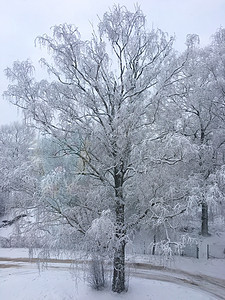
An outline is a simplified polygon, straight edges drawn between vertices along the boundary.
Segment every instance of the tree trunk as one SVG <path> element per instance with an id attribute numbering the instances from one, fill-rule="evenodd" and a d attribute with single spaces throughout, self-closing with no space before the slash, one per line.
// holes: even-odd
<path id="1" fill-rule="evenodd" d="M 115 292 L 120 293 L 124 291 L 125 291 L 125 241 L 121 242 L 119 240 L 119 244 L 117 248 L 114 253 L 113 270 L 113 274 L 112 291 Z"/>
<path id="2" fill-rule="evenodd" d="M 209 236 L 208 229 L 208 206 L 206 202 L 202 202 L 202 218 L 201 233 L 202 236 Z"/>
<path id="3" fill-rule="evenodd" d="M 122 189 L 123 185 L 123 177 L 121 172 L 118 172 L 117 168 L 115 168 L 114 178 L 115 182 L 115 190 L 116 202 L 115 200 L 116 225 L 115 240 L 116 238 L 114 253 L 113 268 L 113 272 L 112 291 L 119 293 L 125 291 L 125 244 L 126 246 L 125 237 L 126 233 L 124 215 L 124 209 L 125 209 Z"/>

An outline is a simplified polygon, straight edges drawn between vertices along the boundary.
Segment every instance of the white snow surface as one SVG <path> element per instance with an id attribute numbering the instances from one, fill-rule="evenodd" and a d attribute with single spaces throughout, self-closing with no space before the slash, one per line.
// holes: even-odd
<path id="1" fill-rule="evenodd" d="M 58 264 L 53 264 L 47 269 L 39 271 L 35 263 L 10 261 L 6 258 L 28 258 L 29 254 L 28 249 L 0 249 L 0 299 L 9 300 L 40 300 L 44 299 L 49 300 L 113 300 L 117 299 L 126 300 L 168 300 L 212 300 L 217 298 L 198 287 L 183 284 L 151 279 L 131 277 L 129 283 L 129 289 L 127 293 L 117 294 L 110 292 L 110 286 L 107 290 L 101 291 L 94 291 L 83 278 L 85 277 L 81 269 L 75 272 L 71 271 L 69 264 L 64 263 Z M 150 258 L 146 256 L 135 257 L 135 261 L 144 263 L 158 265 L 160 263 L 166 265 L 165 270 L 156 271 L 159 275 L 163 275 L 167 269 L 167 275 L 172 274 L 172 269 L 185 271 L 194 274 L 205 274 L 209 276 L 225 279 L 225 259 L 214 260 L 201 260 L 176 257 L 170 262 L 163 262 L 159 260 Z M 142 274 L 148 274 L 150 270 L 144 270 Z M 130 257 L 129 260 L 134 262 L 134 258 Z"/>
<path id="2" fill-rule="evenodd" d="M 174 270 L 178 270 L 194 274 L 201 275 L 205 275 L 221 279 L 225 279 L 225 259 L 205 259 L 207 258 L 197 259 L 188 257 L 176 256 L 170 259 L 163 258 L 158 256 L 142 255 L 127 255 L 127 262 L 134 263 L 144 263 L 149 264 L 155 266 L 161 266 Z M 24 248 L 0 248 L 0 258 L 29 258 L 29 250 Z M 79 252 L 73 253 L 68 252 L 64 252 L 59 255 L 57 254 L 51 253 L 49 258 L 64 259 L 87 259 L 86 255 Z M 39 251 L 34 251 L 33 257 L 39 257 Z"/>
<path id="3" fill-rule="evenodd" d="M 69 271 L 61 270 L 63 269 L 51 270 L 46 270 L 39 273 L 36 269 L 22 269 L 10 268 L 1 270 L 0 279 L 0 299 L 15 300 L 40 300 L 44 299 L 51 300 L 67 300 L 71 299 L 82 300 L 112 300 L 116 299 L 129 300 L 143 299 L 141 300 L 154 299 L 162 299 L 203 300 L 210 300 L 217 299 L 208 295 L 204 292 L 170 283 L 146 279 L 132 278 L 130 282 L 129 291 L 123 294 L 115 294 L 108 290 L 106 291 L 95 291 L 85 282 L 80 278 L 74 279 Z"/>

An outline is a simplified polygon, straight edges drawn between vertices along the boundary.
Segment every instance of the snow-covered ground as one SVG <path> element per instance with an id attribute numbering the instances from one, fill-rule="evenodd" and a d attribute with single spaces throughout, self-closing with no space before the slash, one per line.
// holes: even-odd
<path id="1" fill-rule="evenodd" d="M 205 275 L 225 280 L 225 259 L 205 259 L 207 258 L 199 259 L 191 258 L 179 256 L 176 256 L 171 259 L 167 259 L 162 257 L 157 256 L 143 255 L 127 255 L 127 263 L 137 268 L 138 265 L 145 264 L 149 269 L 153 266 L 160 266 L 164 271 L 168 269 L 173 270 L 178 270 L 189 273 L 199 275 Z M 0 248 L 0 258 L 25 258 L 29 259 L 29 250 L 24 248 Z M 60 257 L 58 254 L 51 253 L 50 256 L 51 259 L 60 259 L 64 260 L 69 259 L 74 260 L 85 260 L 87 259 L 86 255 L 79 252 L 75 253 L 66 252 L 60 253 Z M 37 250 L 33 252 L 33 257 L 39 257 L 40 251 Z"/>
<path id="2" fill-rule="evenodd" d="M 71 299 L 82 300 L 112 300 L 116 299 L 131 300 L 141 299 L 143 300 L 152 299 L 163 300 L 167 299 L 198 300 L 209 300 L 216 299 L 203 291 L 167 282 L 136 278 L 131 278 L 129 286 L 129 290 L 127 293 L 119 295 L 113 293 L 109 291 L 102 291 L 98 292 L 91 289 L 88 285 L 82 278 L 82 274 L 75 279 L 74 279 L 69 270 L 55 269 L 45 270 L 39 273 L 38 270 L 33 267 L 23 266 L 25 267 L 15 267 L 11 265 L 11 268 L 5 268 L 1 269 L 0 278 L 0 299 L 15 300 L 40 300 L 44 299 L 49 300 L 67 300 Z"/>
<path id="3" fill-rule="evenodd" d="M 129 288 L 128 292 L 120 295 L 115 294 L 110 291 L 110 286 L 106 290 L 98 292 L 92 289 L 84 278 L 88 274 L 82 271 L 82 266 L 79 261 L 88 259 L 84 253 L 78 252 L 74 253 L 66 252 L 60 254 L 60 257 L 55 253 L 51 253 L 50 257 L 58 259 L 50 261 L 48 268 L 40 271 L 36 262 L 31 263 L 29 257 L 31 254 L 28 249 L 8 248 L 0 248 L 0 300 L 80 300 L 114 300 L 118 299 L 123 300 L 189 300 L 200 300 L 225 299 L 225 259 L 208 259 L 204 254 L 200 259 L 183 257 L 176 257 L 168 260 L 164 258 L 156 256 L 132 254 L 127 255 L 127 262 L 129 277 Z M 217 237 L 212 237 L 202 240 L 200 244 L 204 250 L 207 244 L 212 245 L 223 244 L 225 240 L 225 233 Z M 3 238 L 8 236 L 10 227 L 1 228 L 0 234 Z M 77 271 L 71 270 L 71 260 L 75 260 L 79 263 L 75 264 Z M 35 251 L 32 256 L 36 258 L 40 257 L 40 251 Z"/>
<path id="4" fill-rule="evenodd" d="M 29 256 L 29 251 L 26 249 L 0 249 L 0 299 L 9 300 L 67 300 L 71 299 L 75 300 L 113 300 L 117 299 L 126 300 L 134 300 L 138 299 L 142 300 L 171 300 L 200 300 L 225 299 L 225 259 L 213 260 L 201 260 L 178 257 L 169 262 L 150 258 L 146 256 L 130 257 L 129 262 L 131 263 L 129 272 L 130 274 L 129 289 L 127 293 L 119 295 L 112 293 L 110 289 L 98 292 L 93 290 L 84 279 L 85 275 L 78 265 L 78 271 L 71 271 L 70 264 L 62 261 L 59 263 L 50 263 L 48 268 L 39 272 L 36 263 L 30 263 L 25 261 Z M 165 266 L 159 268 L 158 265 Z"/>

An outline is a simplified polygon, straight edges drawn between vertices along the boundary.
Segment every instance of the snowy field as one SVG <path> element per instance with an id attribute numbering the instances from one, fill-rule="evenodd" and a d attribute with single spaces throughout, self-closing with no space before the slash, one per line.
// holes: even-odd
<path id="1" fill-rule="evenodd" d="M 162 299 L 203 300 L 217 299 L 204 292 L 197 289 L 190 288 L 167 282 L 136 278 L 131 278 L 129 290 L 127 293 L 120 295 L 114 294 L 109 291 L 102 291 L 98 292 L 91 289 L 86 282 L 83 281 L 82 278 L 73 278 L 72 274 L 67 270 L 60 269 L 50 270 L 46 270 L 39 273 L 37 269 L 27 267 L 22 268 L 16 268 L 16 267 L 1 269 L 0 282 L 0 299 L 15 300 L 40 300 L 44 299 L 51 300 L 67 300 L 71 299 L 82 300 L 111 300 L 115 299 L 132 300 L 140 299 L 144 300 L 151 299 Z"/>
<path id="2" fill-rule="evenodd" d="M 84 275 L 82 271 L 72 271 L 69 263 L 50 263 L 48 268 L 39 272 L 36 263 L 32 263 L 20 261 L 16 258 L 28 258 L 28 249 L 0 249 L 0 299 L 9 300 L 67 300 L 71 299 L 76 300 L 112 300 L 116 299 L 127 300 L 167 300 L 200 300 L 225 299 L 225 287 L 222 287 L 225 277 L 225 264 L 224 260 L 215 260 L 203 261 L 179 258 L 171 262 L 169 266 L 161 270 L 148 270 L 147 258 L 143 257 L 139 257 L 136 262 L 140 261 L 145 262 L 146 268 L 137 268 L 131 272 L 129 283 L 129 292 L 118 295 L 111 292 L 110 289 L 98 292 L 93 290 L 84 279 Z M 220 290 L 218 294 L 218 285 L 212 285 L 209 289 L 209 283 L 204 281 L 204 272 L 206 277 L 217 280 L 220 286 Z M 197 275 L 198 282 L 194 280 Z M 224 288 L 224 298 L 222 296 Z"/>

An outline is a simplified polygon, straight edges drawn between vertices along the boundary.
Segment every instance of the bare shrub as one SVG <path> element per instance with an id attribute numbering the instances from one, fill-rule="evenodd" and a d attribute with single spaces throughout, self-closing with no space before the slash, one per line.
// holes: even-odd
<path id="1" fill-rule="evenodd" d="M 104 261 L 98 257 L 94 257 L 91 262 L 90 267 L 90 274 L 88 280 L 91 287 L 96 290 L 102 290 L 106 287 L 105 272 L 104 265 Z"/>

